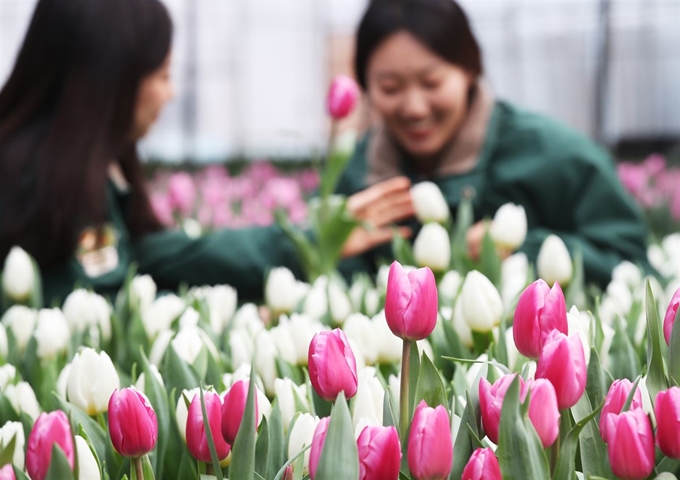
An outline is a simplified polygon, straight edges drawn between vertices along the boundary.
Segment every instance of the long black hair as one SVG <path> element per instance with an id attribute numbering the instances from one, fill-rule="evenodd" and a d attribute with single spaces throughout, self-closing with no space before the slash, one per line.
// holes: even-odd
<path id="1" fill-rule="evenodd" d="M 157 0 L 39 0 L 13 70 L 0 93 L 0 259 L 4 258 L 12 245 L 19 245 L 32 254 L 43 268 L 65 261 L 74 254 L 80 230 L 89 225 L 98 225 L 106 220 L 107 205 L 106 188 L 108 166 L 114 158 L 119 161 L 131 188 L 131 204 L 125 221 L 134 237 L 162 228 L 153 213 L 146 193 L 135 141 L 132 136 L 135 106 L 141 79 L 161 66 L 171 50 L 172 24 L 166 8 Z"/>
<path id="2" fill-rule="evenodd" d="M 449 62 L 463 67 L 476 77 L 482 74 L 483 70 L 480 47 L 472 32 L 467 16 L 458 4 L 453 0 L 372 0 L 360 23 L 357 34 L 355 62 L 355 69 L 358 80 L 363 89 L 367 90 L 367 69 L 371 56 L 377 47 L 390 36 L 400 31 L 407 31 L 435 53 Z"/>

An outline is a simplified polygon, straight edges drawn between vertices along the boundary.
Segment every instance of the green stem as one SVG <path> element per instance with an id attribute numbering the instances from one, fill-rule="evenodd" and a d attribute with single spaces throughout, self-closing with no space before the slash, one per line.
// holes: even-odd
<path id="1" fill-rule="evenodd" d="M 104 414 L 103 412 L 99 412 L 101 413 L 97 414 L 97 423 L 101 426 L 104 431 L 108 431 L 108 430 Z"/>
<path id="2" fill-rule="evenodd" d="M 133 459 L 134 467 L 136 472 L 137 480 L 144 480 L 144 476 L 143 467 L 142 457 L 138 457 Z"/>
<path id="3" fill-rule="evenodd" d="M 212 464 L 208 463 L 206 463 L 206 475 L 212 475 L 214 474 L 214 470 L 213 469 Z"/>
<path id="4" fill-rule="evenodd" d="M 403 347 L 401 373 L 400 398 L 400 421 L 399 425 L 400 429 L 402 444 L 404 443 L 409 422 L 410 401 L 409 394 L 409 377 L 410 355 L 412 342 L 405 339 L 403 341 Z"/>
<path id="5" fill-rule="evenodd" d="M 550 473 L 554 473 L 558 460 L 561 441 L 559 434 L 556 440 L 550 449 Z"/>

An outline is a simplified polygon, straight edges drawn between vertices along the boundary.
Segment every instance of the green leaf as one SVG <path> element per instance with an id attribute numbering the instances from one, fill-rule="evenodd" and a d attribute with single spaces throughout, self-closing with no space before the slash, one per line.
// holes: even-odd
<path id="1" fill-rule="evenodd" d="M 473 404 L 468 391 L 466 392 L 467 400 L 463 413 L 459 430 L 454 442 L 454 453 L 453 464 L 451 472 L 449 476 L 449 480 L 456 480 L 461 478 L 464 469 L 475 448 L 475 442 L 472 432 L 479 436 L 478 423 L 479 416 L 478 405 Z"/>
<path id="2" fill-rule="evenodd" d="M 172 435 L 176 435 L 176 431 L 172 431 L 170 416 L 171 410 L 165 388 L 160 383 L 152 371 L 150 363 L 143 351 L 140 351 L 141 364 L 145 379 L 145 393 L 154 409 L 157 418 L 158 428 L 157 444 L 153 457 L 152 465 L 156 474 L 159 478 L 163 478 L 163 468 L 168 442 Z"/>
<path id="3" fill-rule="evenodd" d="M 579 442 L 579 436 L 584 427 L 597 416 L 604 403 L 580 421 L 570 430 L 560 447 L 558 461 L 553 475 L 553 479 L 558 480 L 574 478 L 576 473 L 575 461 L 575 457 Z"/>
<path id="4" fill-rule="evenodd" d="M 269 448 L 269 438 L 268 425 L 266 417 L 263 417 L 259 430 L 255 450 L 255 474 L 263 478 L 267 476 L 267 471 Z"/>
<path id="5" fill-rule="evenodd" d="M 341 176 L 352 157 L 351 155 L 344 152 L 332 151 L 329 155 L 322 172 L 320 184 L 320 193 L 322 197 L 330 196 L 336 189 Z"/>
<path id="6" fill-rule="evenodd" d="M 669 457 L 665 457 L 657 464 L 656 471 L 659 473 L 667 472 L 670 473 L 677 473 L 678 469 L 680 466 L 680 460 L 673 459 Z"/>
<path id="7" fill-rule="evenodd" d="M 354 430 L 348 406 L 342 391 L 335 402 L 314 480 L 359 480 L 359 466 L 357 446 L 354 437 Z"/>
<path id="8" fill-rule="evenodd" d="M 631 406 L 634 396 L 637 391 L 640 380 L 641 382 L 641 378 L 639 375 L 633 384 L 631 389 L 621 410 L 621 412 L 625 412 L 629 410 Z"/>
<path id="9" fill-rule="evenodd" d="M 232 450 L 232 463 L 230 467 L 230 477 L 235 479 L 254 480 L 256 439 L 256 431 L 255 382 L 250 380 L 247 397 L 246 405 Z M 255 379 L 254 363 L 251 367 L 250 378 Z"/>
<path id="10" fill-rule="evenodd" d="M 583 308 L 583 301 L 585 298 L 585 281 L 583 255 L 580 249 L 577 249 L 573 257 L 573 264 L 574 266 L 572 278 L 569 283 L 565 291 L 565 300 L 567 305 L 575 305 L 579 308 Z"/>
<path id="11" fill-rule="evenodd" d="M 680 317 L 680 309 L 677 310 L 672 330 L 670 342 L 669 365 L 669 375 L 672 385 L 679 385 L 680 379 L 680 323 L 678 320 Z"/>
<path id="12" fill-rule="evenodd" d="M 265 478 L 270 479 L 274 477 L 276 472 L 281 468 L 285 461 L 285 438 L 283 425 L 280 408 L 276 400 L 274 403 L 271 414 L 269 418 L 268 428 L 269 434 L 269 449 L 267 467 L 267 471 Z"/>
<path id="13" fill-rule="evenodd" d="M 452 269 L 459 271 L 462 275 L 468 272 L 468 263 L 466 262 L 468 255 L 466 236 L 467 232 L 474 220 L 474 213 L 470 196 L 462 192 L 460 202 L 457 209 L 456 222 L 454 233 L 451 238 L 452 242 Z"/>
<path id="14" fill-rule="evenodd" d="M 447 400 L 445 388 L 439 373 L 427 355 L 423 355 L 419 374 L 417 380 L 414 402 L 415 407 L 424 399 L 428 406 L 435 408 L 438 405 L 447 406 Z"/>
<path id="15" fill-rule="evenodd" d="M 335 270 L 340 259 L 342 249 L 349 235 L 360 224 L 347 210 L 347 199 L 339 195 L 333 195 L 325 198 L 313 198 L 309 203 L 309 213 L 313 228 L 317 238 L 317 247 L 319 255 L 320 270 L 322 274 L 330 275 Z"/>
<path id="16" fill-rule="evenodd" d="M 294 463 L 299 464 L 301 468 L 297 469 L 301 472 L 304 458 L 303 456 L 305 452 L 311 448 L 311 445 L 305 447 L 287 461 L 284 464 L 277 473 L 273 480 L 281 480 L 286 468 Z"/>
<path id="17" fill-rule="evenodd" d="M 641 369 L 640 360 L 631 341 L 626 332 L 621 319 L 617 317 L 614 321 L 614 326 L 615 334 L 609 352 L 611 374 L 615 378 L 626 378 L 632 380 L 637 377 Z"/>
<path id="18" fill-rule="evenodd" d="M 655 399 L 658 393 L 668 387 L 663 361 L 660 342 L 659 318 L 649 279 L 646 285 L 645 308 L 647 319 L 647 332 L 648 336 L 647 347 L 647 379 L 646 384 L 649 392 L 652 399 Z"/>
<path id="19" fill-rule="evenodd" d="M 223 476 L 220 464 L 220 460 L 217 455 L 216 449 L 206 408 L 203 388 L 202 386 L 199 390 L 203 422 L 206 439 L 209 449 L 212 462 L 213 471 L 218 478 L 223 478 Z M 221 431 L 215 434 L 221 435 Z"/>
<path id="20" fill-rule="evenodd" d="M 30 480 L 30 479 L 26 473 L 25 473 L 17 467 L 13 465 L 13 468 L 16 480 Z"/>
<path id="21" fill-rule="evenodd" d="M 580 441 L 580 454 L 583 473 L 591 477 L 598 476 L 608 479 L 614 479 L 608 460 L 606 446 L 601 438 L 599 430 L 595 422 L 588 422 L 584 427 L 579 437 Z M 590 401 L 586 392 L 571 410 L 573 416 L 576 422 L 580 422 L 591 414 L 592 409 Z"/>
<path id="22" fill-rule="evenodd" d="M 280 227 L 293 243 L 295 247 L 304 272 L 306 276 L 307 281 L 311 282 L 321 274 L 320 269 L 320 262 L 319 253 L 304 233 L 293 225 L 283 211 L 277 210 L 274 214 L 277 223 Z"/>
<path id="23" fill-rule="evenodd" d="M 413 414 L 415 407 L 415 402 L 414 402 L 420 368 L 420 356 L 416 342 L 411 342 L 409 364 L 409 409 L 408 416 L 410 420 L 413 416 Z M 407 428 L 407 426 L 400 426 L 400 439 L 402 435 L 402 428 Z"/>
<path id="24" fill-rule="evenodd" d="M 166 391 L 176 390 L 180 395 L 183 389 L 191 389 L 200 387 L 200 378 L 192 367 L 178 355 L 174 347 L 169 345 L 164 358 L 163 377 L 166 382 Z"/>
<path id="25" fill-rule="evenodd" d="M 182 451 L 182 455 L 177 474 L 176 478 L 179 480 L 199 480 L 199 475 L 196 462 L 190 455 L 186 450 Z M 169 471 L 171 469 L 166 469 L 166 476 Z"/>
<path id="26" fill-rule="evenodd" d="M 417 265 L 411 243 L 400 233 L 398 229 L 394 229 L 393 233 L 392 248 L 394 258 L 403 265 Z"/>
<path id="27" fill-rule="evenodd" d="M 482 241 L 482 247 L 480 259 L 480 272 L 486 276 L 497 288 L 500 288 L 501 276 L 501 260 L 496 249 L 496 247 L 487 229 Z"/>
<path id="28" fill-rule="evenodd" d="M 464 346 L 458 334 L 450 321 L 444 321 L 442 323 L 448 347 L 448 353 L 450 357 L 466 359 L 470 359 L 474 358 L 468 347 Z"/>
<path id="29" fill-rule="evenodd" d="M 16 434 L 0 452 L 0 468 L 8 464 L 12 463 L 15 449 L 16 445 Z"/>
<path id="30" fill-rule="evenodd" d="M 51 460 L 48 470 L 44 479 L 47 480 L 73 480 L 74 476 L 67 458 L 61 448 L 55 443 L 52 445 Z"/>
<path id="31" fill-rule="evenodd" d="M 605 399 L 606 391 L 604 373 L 601 366 L 599 356 L 595 348 L 591 346 L 590 358 L 587 370 L 587 376 L 586 391 L 590 400 L 596 404 L 601 403 Z"/>
<path id="32" fill-rule="evenodd" d="M 503 479 L 508 480 L 544 480 L 550 478 L 548 461 L 541 443 L 529 419 L 521 415 L 520 406 L 520 395 L 519 378 L 514 378 L 504 398 L 501 416 L 497 454 L 500 463 Z"/>

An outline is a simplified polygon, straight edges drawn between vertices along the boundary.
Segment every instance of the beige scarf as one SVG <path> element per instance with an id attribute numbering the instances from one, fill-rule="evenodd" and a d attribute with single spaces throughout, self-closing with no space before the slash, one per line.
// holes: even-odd
<path id="1" fill-rule="evenodd" d="M 492 113 L 495 100 L 491 90 L 485 82 L 480 81 L 469 111 L 462 127 L 449 145 L 442 153 L 442 157 L 434 173 L 435 177 L 441 177 L 457 175 L 473 170 L 476 165 L 485 140 L 488 124 Z M 370 185 L 402 174 L 400 162 L 400 153 L 398 148 L 383 126 L 379 126 L 372 135 L 368 148 L 368 169 L 366 181 Z"/>

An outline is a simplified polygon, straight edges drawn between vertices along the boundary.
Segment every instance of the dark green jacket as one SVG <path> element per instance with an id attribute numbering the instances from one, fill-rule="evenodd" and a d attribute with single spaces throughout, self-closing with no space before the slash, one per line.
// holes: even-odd
<path id="1" fill-rule="evenodd" d="M 508 202 L 524 205 L 528 222 L 528 235 L 521 249 L 534 262 L 542 242 L 551 232 L 561 237 L 572 254 L 579 249 L 583 256 L 586 279 L 603 286 L 609 282 L 613 268 L 624 259 L 640 264 L 647 269 L 646 250 L 646 228 L 640 210 L 618 180 L 615 168 L 609 155 L 584 136 L 548 118 L 527 112 L 505 102 L 496 101 L 479 161 L 473 171 L 465 174 L 431 179 L 440 187 L 454 214 L 464 187 L 473 187 L 475 220 L 493 216 L 499 207 Z M 339 187 L 340 193 L 351 194 L 366 187 L 368 137 L 359 144 Z M 408 157 L 402 159 L 403 173 L 414 182 L 423 180 L 412 169 Z M 390 253 L 381 248 L 371 255 Z M 373 260 L 364 256 L 364 266 Z M 357 261 L 352 268 L 359 268 Z"/>

